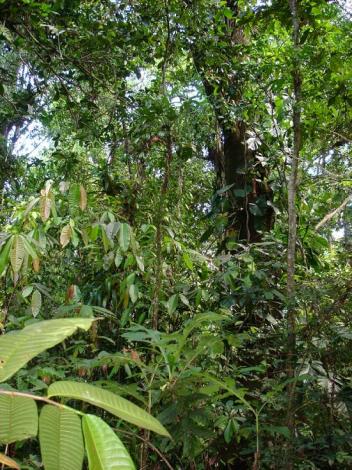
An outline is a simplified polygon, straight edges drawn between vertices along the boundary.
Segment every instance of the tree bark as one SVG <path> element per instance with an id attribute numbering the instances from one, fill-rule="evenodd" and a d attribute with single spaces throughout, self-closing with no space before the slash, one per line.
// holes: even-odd
<path id="1" fill-rule="evenodd" d="M 227 116 L 224 104 L 233 103 L 239 103 L 241 99 L 241 84 L 236 77 L 229 79 L 224 72 L 220 83 L 211 79 L 213 71 L 208 65 L 206 48 L 198 43 L 201 39 L 197 30 L 193 35 L 197 35 L 191 46 L 191 51 L 195 67 L 201 78 L 205 92 L 213 108 L 220 136 L 220 146 L 217 140 L 209 153 L 210 158 L 213 162 L 217 173 L 217 185 L 219 189 L 225 185 L 233 185 L 227 192 L 228 201 L 228 231 L 235 232 L 239 240 L 250 242 L 260 241 L 263 232 L 271 230 L 274 220 L 272 207 L 266 203 L 272 200 L 272 192 L 266 181 L 265 170 L 258 171 L 259 166 L 254 151 L 248 148 L 247 142 L 247 127 L 245 122 L 239 118 L 234 119 Z M 236 26 L 236 18 L 238 14 L 237 0 L 228 0 L 227 5 L 233 13 L 233 20 L 226 19 L 226 31 L 221 38 L 227 45 L 229 57 L 237 54 L 235 46 L 246 42 L 242 30 Z M 188 0 L 187 5 L 193 8 L 196 16 L 196 2 Z"/>

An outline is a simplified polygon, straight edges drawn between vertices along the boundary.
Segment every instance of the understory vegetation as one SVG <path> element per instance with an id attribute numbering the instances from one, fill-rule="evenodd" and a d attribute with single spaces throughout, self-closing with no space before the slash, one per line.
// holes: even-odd
<path id="1" fill-rule="evenodd" d="M 0 0 L 0 466 L 28 470 L 161 470 L 258 469 L 291 470 L 352 469 L 352 166 L 352 52 L 351 2 L 338 0 Z"/>

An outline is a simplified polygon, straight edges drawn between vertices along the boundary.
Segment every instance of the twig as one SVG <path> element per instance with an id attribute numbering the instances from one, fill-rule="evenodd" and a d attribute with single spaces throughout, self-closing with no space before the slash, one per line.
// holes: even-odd
<path id="1" fill-rule="evenodd" d="M 342 204 L 331 212 L 324 216 L 324 217 L 315 227 L 316 232 L 318 230 L 327 223 L 344 209 L 351 200 L 352 202 L 352 194 L 350 194 L 342 203 Z"/>
<path id="2" fill-rule="evenodd" d="M 131 432 L 126 431 L 119 429 L 118 428 L 117 432 L 136 437 L 142 441 L 149 446 L 152 450 L 156 452 L 170 470 L 175 470 L 166 458 L 158 448 L 153 445 L 150 441 L 142 437 Z"/>

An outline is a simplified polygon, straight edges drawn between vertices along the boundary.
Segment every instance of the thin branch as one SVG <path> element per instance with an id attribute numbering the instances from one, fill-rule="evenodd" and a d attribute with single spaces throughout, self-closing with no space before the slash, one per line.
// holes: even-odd
<path id="1" fill-rule="evenodd" d="M 315 230 L 319 230 L 322 226 L 326 225 L 326 224 L 343 210 L 352 199 L 352 194 L 350 194 L 342 203 L 342 204 L 331 212 L 324 216 L 324 218 L 315 226 Z"/>
<path id="2" fill-rule="evenodd" d="M 142 441 L 147 445 L 155 452 L 156 452 L 166 465 L 167 466 L 169 470 L 175 470 L 166 458 L 158 448 L 153 445 L 150 441 L 142 437 L 131 432 L 125 431 L 117 428 L 117 432 L 131 436 L 136 437 Z"/>

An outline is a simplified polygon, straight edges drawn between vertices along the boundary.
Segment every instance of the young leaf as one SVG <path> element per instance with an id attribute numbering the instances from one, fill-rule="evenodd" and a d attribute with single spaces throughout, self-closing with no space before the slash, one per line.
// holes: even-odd
<path id="1" fill-rule="evenodd" d="M 32 398 L 4 395 L 0 395 L 0 443 L 4 444 L 8 444 L 26 439 L 37 435 L 38 425 L 38 420 L 37 407 L 35 402 Z"/>
<path id="2" fill-rule="evenodd" d="M 80 200 L 79 205 L 81 210 L 84 211 L 86 210 L 87 204 L 87 194 L 85 189 L 81 184 L 79 188 L 80 192 Z"/>
<path id="3" fill-rule="evenodd" d="M 101 418 L 91 415 L 85 415 L 82 420 L 84 437 L 88 458 L 89 470 L 135 470 L 135 466 L 127 450 L 121 441 L 114 432 Z"/>
<path id="4" fill-rule="evenodd" d="M 60 243 L 63 248 L 70 242 L 72 231 L 71 226 L 68 224 L 62 228 L 62 230 L 60 236 Z"/>
<path id="5" fill-rule="evenodd" d="M 81 400 L 104 409 L 116 416 L 124 420 L 143 428 L 151 430 L 163 436 L 169 436 L 168 432 L 157 419 L 133 403 L 111 392 L 89 384 L 70 381 L 58 381 L 49 386 L 48 391 L 48 397 L 58 396 L 71 398 Z"/>
<path id="6" fill-rule="evenodd" d="M 45 470 L 81 470 L 83 462 L 84 452 L 83 438 L 80 419 L 73 411 L 49 405 L 45 405 L 41 412 L 39 420 L 39 437 L 41 453 Z"/>
<path id="7" fill-rule="evenodd" d="M 22 265 L 25 254 L 25 251 L 23 239 L 20 235 L 16 235 L 13 237 L 13 241 L 10 252 L 10 259 L 12 267 L 14 273 L 18 273 L 19 272 Z"/>
<path id="8" fill-rule="evenodd" d="M 34 272 L 39 272 L 40 268 L 40 262 L 39 258 L 36 258 L 32 260 L 32 264 Z"/>
<path id="9" fill-rule="evenodd" d="M 43 222 L 47 221 L 50 215 L 52 200 L 50 196 L 46 195 L 45 190 L 41 190 L 40 203 L 40 214 Z"/>
<path id="10" fill-rule="evenodd" d="M 41 352 L 56 345 L 72 334 L 79 328 L 86 330 L 90 329 L 93 319 L 84 318 L 65 318 L 67 319 L 47 320 L 31 324 L 20 330 L 14 331 L 0 336 L 0 382 L 4 382 L 14 374 L 30 360 Z"/>
<path id="11" fill-rule="evenodd" d="M 3 464 L 8 467 L 15 469 L 20 470 L 20 468 L 16 461 L 15 461 L 12 459 L 1 453 L 0 454 L 0 463 Z"/>
<path id="12" fill-rule="evenodd" d="M 42 302 L 42 298 L 41 294 L 38 290 L 34 290 L 31 301 L 31 308 L 32 314 L 34 318 L 39 314 L 41 308 Z"/>

